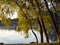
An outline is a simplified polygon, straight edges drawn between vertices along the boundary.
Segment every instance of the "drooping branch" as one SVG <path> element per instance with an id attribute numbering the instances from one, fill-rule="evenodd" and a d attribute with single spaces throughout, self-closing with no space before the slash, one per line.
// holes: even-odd
<path id="1" fill-rule="evenodd" d="M 24 16 L 28 21 L 30 25 L 32 33 L 33 33 L 37 41 L 36 41 L 38 44 L 38 40 L 37 36 L 33 30 L 32 25 L 25 13 L 23 11 L 19 4 L 15 1 L 15 2 L 22 12 L 23 12 Z"/>
<path id="2" fill-rule="evenodd" d="M 24 13 L 22 9 L 18 3 L 18 2 L 15 1 L 16 5 L 20 8 L 21 12 L 23 12 L 24 15 L 21 15 L 27 19 L 27 17 L 25 13 Z"/>

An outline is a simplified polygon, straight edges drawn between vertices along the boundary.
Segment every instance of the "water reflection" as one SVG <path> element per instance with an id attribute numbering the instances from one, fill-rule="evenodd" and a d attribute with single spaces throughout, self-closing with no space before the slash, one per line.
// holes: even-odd
<path id="1" fill-rule="evenodd" d="M 7 30 L 1 30 L 0 28 L 0 42 L 3 42 L 5 44 L 15 44 L 16 42 L 16 44 L 20 43 L 24 43 L 25 45 L 25 43 L 36 42 L 35 38 L 30 29 L 29 34 L 29 38 L 24 38 L 24 33 L 22 32 L 17 32 L 14 30 L 9 31 Z M 37 32 L 35 31 L 38 37 L 39 43 L 40 41 L 40 39 L 39 32 Z"/>
<path id="2" fill-rule="evenodd" d="M 17 32 L 14 30 L 9 31 L 9 30 L 0 29 L 0 42 L 3 42 L 5 44 L 21 44 L 21 43 L 25 44 L 33 42 L 36 42 L 36 40 L 32 32 L 31 31 L 30 29 L 29 31 L 29 37 L 28 38 L 24 38 L 24 34 L 22 30 L 22 32 Z M 39 44 L 41 39 L 40 37 L 40 33 L 36 31 L 34 31 L 36 34 L 38 38 Z M 44 42 L 46 42 L 46 39 L 44 34 Z M 53 42 L 51 40 L 48 41 Z"/>

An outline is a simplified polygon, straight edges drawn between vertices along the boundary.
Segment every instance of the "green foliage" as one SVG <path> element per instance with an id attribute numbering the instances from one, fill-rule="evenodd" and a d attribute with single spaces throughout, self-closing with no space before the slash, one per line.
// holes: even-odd
<path id="1" fill-rule="evenodd" d="M 29 2 L 30 5 L 27 8 L 26 3 L 28 1 L 24 0 L 20 2 L 17 1 L 16 2 L 18 2 L 19 5 L 21 7 L 21 9 L 19 9 L 19 11 L 18 11 L 18 24 L 19 26 L 17 28 L 19 27 L 21 30 L 23 30 L 24 32 L 28 32 L 29 28 L 30 28 L 29 21 L 24 16 L 23 12 L 25 13 L 25 12 L 28 12 L 26 14 L 29 19 L 32 19 L 32 18 L 36 20 L 36 19 L 39 16 L 39 13 L 36 11 L 36 9 L 39 9 L 37 8 L 36 2 L 34 3 L 35 4 L 33 8 L 31 3 Z M 8 6 L 10 6 L 10 9 L 15 9 L 17 7 L 18 8 L 18 6 L 16 5 L 15 0 L 12 1 L 10 0 L 9 2 L 8 0 L 4 0 L 5 4 L 8 4 Z M 9 23 L 8 24 L 5 24 L 5 23 L 7 23 L 8 20 L 5 18 L 2 19 L 3 21 L 2 21 L 5 25 L 8 25 Z M 9 15 L 10 13 L 14 12 L 13 10 L 10 12 L 9 9 L 6 9 L 5 13 L 7 11 L 6 15 L 8 13 Z M 33 21 L 32 24 L 34 25 L 34 24 L 36 24 L 35 26 L 36 26 L 37 29 L 37 26 L 36 25 L 38 25 L 38 23 L 35 23 L 35 21 L 33 20 L 32 21 Z M 45 24 L 47 26 L 47 24 L 48 22 L 46 22 L 46 21 L 44 22 Z M 39 26 L 38 26 L 38 30 L 39 30 Z M 33 9 L 35 7 L 35 9 Z M 21 11 L 21 10 L 23 10 Z M 22 11 L 24 11 L 22 12 Z M 49 28 L 47 27 L 47 28 Z M 13 1 L 14 1 L 14 2 Z M 40 18 L 40 17 L 39 17 Z M 43 19 L 44 20 L 44 19 Z M 18 29 L 17 30 L 18 30 Z"/>
<path id="2" fill-rule="evenodd" d="M 44 4 L 44 2 L 42 2 L 41 0 L 38 0 L 38 3 L 40 4 L 40 7 L 38 8 L 37 3 L 35 2 L 35 0 L 30 0 L 28 1 L 28 0 L 21 0 L 19 1 L 19 0 L 5 0 L 3 1 L 3 0 L 0 0 L 0 18 L 3 19 L 1 21 L 6 26 L 7 29 L 8 28 L 11 21 L 10 21 L 10 19 L 7 18 L 8 15 L 10 16 L 10 15 L 13 15 L 15 11 L 18 10 L 18 15 L 17 16 L 18 16 L 18 26 L 16 28 L 17 31 L 20 31 L 21 30 L 24 31 L 25 34 L 27 34 L 30 28 L 30 22 L 32 24 L 32 26 L 35 26 L 35 27 L 32 27 L 33 29 L 36 28 L 37 31 L 39 30 L 40 31 L 40 28 L 38 23 L 38 21 L 36 21 L 37 20 L 37 16 L 40 20 L 39 21 L 41 22 L 42 25 L 42 22 L 41 22 L 41 16 L 40 15 L 42 14 L 42 18 L 43 18 L 44 24 L 48 32 L 50 30 L 50 27 L 52 23 L 51 17 L 49 16 L 50 14 L 48 12 L 45 4 Z M 56 10 L 58 10 L 58 7 L 56 6 Z M 56 0 L 52 0 L 56 2 L 58 2 Z M 25 16 L 27 16 L 28 19 L 27 20 Z M 52 7 L 51 10 L 54 11 Z M 39 8 L 40 8 L 41 11 L 39 11 Z M 58 6 L 59 4 L 56 3 Z M 31 2 L 31 1 L 33 1 Z M 32 3 L 32 2 L 34 2 Z M 27 5 L 27 4 L 29 4 Z M 34 20 L 33 20 L 34 19 Z M 8 22 L 8 23 L 7 23 Z"/>
<path id="3" fill-rule="evenodd" d="M 5 25 L 6 29 L 9 28 L 10 23 L 10 19 L 5 18 L 7 17 L 2 17 L 2 18 L 1 22 Z"/>
<path id="4" fill-rule="evenodd" d="M 18 25 L 21 30 L 25 32 L 23 33 L 26 33 L 27 35 L 29 28 L 29 24 L 28 20 L 24 17 L 23 16 L 22 17 L 23 13 L 19 11 L 18 14 L 18 24 L 20 25 Z"/>

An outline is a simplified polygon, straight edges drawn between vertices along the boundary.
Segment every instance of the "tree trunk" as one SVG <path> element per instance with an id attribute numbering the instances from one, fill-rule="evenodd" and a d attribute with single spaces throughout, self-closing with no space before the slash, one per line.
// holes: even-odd
<path id="1" fill-rule="evenodd" d="M 59 32 L 59 29 L 58 29 L 55 21 L 53 15 L 48 6 L 48 4 L 46 0 L 44 0 L 45 2 L 45 6 L 46 4 L 47 9 L 51 16 L 55 29 L 55 31 L 57 32 L 58 38 L 60 34 Z M 59 40 L 59 42 L 60 42 L 60 41 Z"/>
<path id="2" fill-rule="evenodd" d="M 55 12 L 56 14 L 57 12 L 53 4 L 52 0 L 50 0 L 50 1 Z"/>
<path id="3" fill-rule="evenodd" d="M 32 26 L 29 20 L 28 19 L 28 18 L 24 12 L 23 12 L 21 8 L 17 2 L 15 2 L 20 9 L 23 13 L 25 18 L 27 19 L 30 24 L 31 30 L 34 35 L 36 39 L 37 44 L 38 43 L 38 39 L 36 34 L 35 33 L 32 28 Z"/>
<path id="4" fill-rule="evenodd" d="M 38 17 L 37 15 L 37 17 L 38 23 L 40 27 L 40 31 L 41 39 L 41 43 L 43 43 L 43 32 L 41 23 Z M 32 7 L 34 10 L 34 6 L 33 1 L 30 1 L 31 5 L 32 3 Z"/>
<path id="5" fill-rule="evenodd" d="M 41 23 L 38 17 L 37 19 L 40 27 L 40 31 L 41 39 L 41 43 L 43 43 L 43 32 Z"/>
<path id="6" fill-rule="evenodd" d="M 34 35 L 36 39 L 36 43 L 38 43 L 38 39 L 37 36 L 33 30 L 31 30 Z"/>
<path id="7" fill-rule="evenodd" d="M 50 10 L 48 6 L 48 4 L 46 0 L 44 0 L 45 2 L 45 4 L 50 14 L 54 25 L 56 30 L 56 32 L 58 32 L 57 28 L 56 23 L 53 16 L 51 11 Z"/>
<path id="8" fill-rule="evenodd" d="M 30 24 L 31 30 L 34 35 L 36 39 L 36 43 L 38 43 L 38 39 L 37 36 L 33 30 L 31 23 Z"/>
<path id="9" fill-rule="evenodd" d="M 43 21 L 42 16 L 41 18 L 42 24 L 44 28 L 44 32 L 46 37 L 47 43 L 49 43 L 49 41 L 46 29 Z"/>
<path id="10" fill-rule="evenodd" d="M 45 32 L 47 42 L 49 43 L 49 41 L 46 29 L 44 25 L 43 18 L 42 20 L 42 15 L 40 14 L 41 22 L 42 22 L 42 26 L 44 30 L 44 34 Z M 40 12 L 41 14 L 40 9 L 40 5 L 37 0 L 35 0 L 37 4 L 39 10 L 39 14 Z"/>
<path id="11" fill-rule="evenodd" d="M 31 30 L 34 35 L 36 39 L 36 43 L 38 43 L 38 39 L 37 36 L 33 30 L 31 22 L 33 22 L 28 20 L 30 25 Z"/>
<path id="12" fill-rule="evenodd" d="M 58 24 L 57 20 L 58 22 L 58 16 L 57 11 L 53 4 L 52 0 L 50 0 L 50 1 L 55 12 L 56 13 L 51 12 L 53 13 L 55 17 L 54 18 L 56 21 L 56 26 Z M 57 28 L 59 29 L 58 26 Z M 59 31 L 59 30 L 58 29 L 58 31 Z"/>

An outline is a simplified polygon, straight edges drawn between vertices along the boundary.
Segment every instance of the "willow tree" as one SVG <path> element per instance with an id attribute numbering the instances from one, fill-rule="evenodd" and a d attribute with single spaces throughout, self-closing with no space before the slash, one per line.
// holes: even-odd
<path id="1" fill-rule="evenodd" d="M 47 1 L 48 0 L 42 0 L 44 1 L 40 0 L 1 0 L 0 3 L 1 7 L 0 5 L 0 16 L 1 22 L 7 27 L 5 28 L 9 28 L 9 27 L 11 21 L 7 18 L 14 14 L 15 10 L 16 11 L 18 12 L 17 16 L 18 20 L 18 26 L 16 27 L 16 31 L 19 31 L 17 30 L 22 31 L 24 32 L 26 36 L 24 37 L 28 37 L 28 32 L 30 28 L 31 30 L 34 35 L 36 39 L 37 44 L 38 43 L 38 39 L 37 36 L 33 30 L 33 29 L 39 32 L 40 32 L 41 38 L 41 43 L 43 43 L 43 31 L 45 33 L 48 44 L 49 42 L 49 41 L 47 33 L 50 29 L 52 23 L 52 21 L 54 25 L 57 32 L 58 32 L 57 29 L 55 21 L 52 15 L 52 13 L 49 8 Z M 53 5 L 52 3 L 53 8 L 55 9 Z M 7 22 L 8 22 L 8 23 L 7 24 Z"/>
<path id="2" fill-rule="evenodd" d="M 1 5 L 2 6 L 4 7 L 0 7 L 3 9 L 1 9 L 3 13 L 1 14 L 3 14 L 0 18 L 2 19 L 1 22 L 8 28 L 10 23 L 10 19 L 9 21 L 8 16 L 14 15 L 13 14 L 17 9 L 18 11 L 18 16 L 17 14 L 18 18 L 18 26 L 16 28 L 17 32 L 19 30 L 25 31 L 24 32 L 26 36 L 24 37 L 28 37 L 28 32 L 30 28 L 32 31 L 32 32 L 36 38 L 38 44 L 38 39 L 34 31 L 33 30 L 32 25 L 32 21 L 26 12 L 26 15 L 24 11 L 26 9 L 22 6 L 24 5 L 25 6 L 23 2 L 20 2 L 16 0 L 11 1 L 13 0 L 8 1 L 10 0 L 3 0 L 5 1 L 0 1 L 2 2 Z M 8 22 L 8 23 L 7 24 L 7 22 Z"/>

